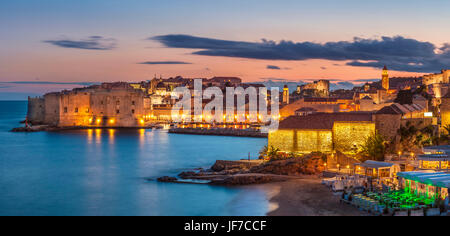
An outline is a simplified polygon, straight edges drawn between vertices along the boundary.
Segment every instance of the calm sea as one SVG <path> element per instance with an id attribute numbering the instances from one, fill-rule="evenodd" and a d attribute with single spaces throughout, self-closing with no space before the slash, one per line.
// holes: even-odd
<path id="1" fill-rule="evenodd" d="M 254 157 L 266 143 L 265 139 L 168 134 L 164 131 L 140 130 L 91 130 L 63 132 L 11 133 L 9 129 L 19 126 L 18 122 L 25 118 L 27 106 L 26 102 L 0 102 L 0 215 L 177 215 L 198 216 L 221 215 L 266 215 L 269 206 L 266 191 L 260 188 L 250 187 L 239 187 L 233 188 L 202 185 L 166 184 L 147 180 L 167 175 L 176 176 L 179 172 L 194 168 L 211 166 L 216 159 L 230 160 L 246 158 L 249 152 Z"/>

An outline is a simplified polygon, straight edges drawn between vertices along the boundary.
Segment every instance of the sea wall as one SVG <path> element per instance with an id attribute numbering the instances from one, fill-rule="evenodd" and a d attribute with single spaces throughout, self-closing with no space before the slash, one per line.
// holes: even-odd
<path id="1" fill-rule="evenodd" d="M 227 129 L 215 128 L 211 129 L 191 128 L 174 128 L 169 130 L 169 133 L 185 134 L 202 135 L 208 135 L 227 136 L 248 137 L 252 137 L 267 138 L 268 135 L 257 130 L 249 130 Z"/>

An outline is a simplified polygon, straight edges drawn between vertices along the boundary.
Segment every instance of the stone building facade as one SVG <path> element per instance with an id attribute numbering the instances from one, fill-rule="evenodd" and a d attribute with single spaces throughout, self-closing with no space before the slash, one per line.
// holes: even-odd
<path id="1" fill-rule="evenodd" d="M 303 85 L 299 87 L 298 86 L 296 93 L 301 94 L 304 96 L 321 97 L 329 97 L 330 93 L 330 81 L 328 80 L 320 80 L 307 84 Z"/>
<path id="2" fill-rule="evenodd" d="M 401 126 L 405 126 L 409 123 L 419 129 L 427 127 L 431 125 L 437 127 L 437 118 L 425 116 L 427 109 L 417 104 L 409 105 L 392 104 L 383 108 L 376 112 L 350 112 L 328 113 L 319 113 L 315 112 L 298 116 L 291 116 L 281 121 L 279 126 L 279 130 L 269 134 L 269 138 L 268 145 L 281 149 L 284 152 L 296 152 L 300 153 L 321 152 L 328 153 L 337 152 L 341 152 L 345 154 L 353 154 L 364 144 L 368 137 L 377 131 L 388 140 L 392 140 L 398 136 L 397 133 Z M 450 105 L 447 110 L 450 119 Z"/>
<path id="3" fill-rule="evenodd" d="M 29 106 L 27 118 L 32 123 L 36 123 L 62 127 L 135 127 L 142 126 L 145 122 L 145 117 L 151 113 L 151 107 L 145 92 L 140 89 L 135 89 L 127 83 L 103 83 L 105 84 L 67 91 L 46 94 L 43 98 L 29 98 Z"/>
<path id="4" fill-rule="evenodd" d="M 329 153 L 337 151 L 345 153 L 353 153 L 355 149 L 362 145 L 369 136 L 375 132 L 375 124 L 372 120 L 372 113 L 350 112 L 348 113 L 317 113 L 305 116 L 292 116 L 280 122 L 279 130 L 269 134 L 269 138 L 268 145 L 281 149 L 281 151 L 286 152 L 302 153 L 319 152 Z"/>
<path id="5" fill-rule="evenodd" d="M 441 98 L 447 94 L 450 90 L 450 70 L 442 70 L 441 73 L 435 74 L 424 75 L 423 78 L 422 82 L 426 87 L 429 93 L 432 93 L 434 96 L 434 104 L 439 105 L 441 102 Z"/>

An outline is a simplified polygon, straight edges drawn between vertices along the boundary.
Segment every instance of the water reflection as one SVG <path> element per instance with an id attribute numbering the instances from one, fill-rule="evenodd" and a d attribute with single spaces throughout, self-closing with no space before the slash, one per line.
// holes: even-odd
<path id="1" fill-rule="evenodd" d="M 144 147 L 146 139 L 146 130 L 144 129 L 140 129 L 138 130 L 139 136 L 139 143 L 141 150 Z"/>
<path id="2" fill-rule="evenodd" d="M 87 132 L 87 140 L 89 145 L 91 145 L 93 142 L 93 131 L 92 129 L 88 129 Z"/>
<path id="3" fill-rule="evenodd" d="M 101 140 L 102 136 L 102 130 L 100 129 L 96 129 L 95 132 L 95 140 L 98 147 L 101 143 L 103 141 Z"/>
<path id="4" fill-rule="evenodd" d="M 115 134 L 116 130 L 112 129 L 110 129 L 108 130 L 109 134 L 109 143 L 110 145 L 114 145 L 115 141 Z"/>

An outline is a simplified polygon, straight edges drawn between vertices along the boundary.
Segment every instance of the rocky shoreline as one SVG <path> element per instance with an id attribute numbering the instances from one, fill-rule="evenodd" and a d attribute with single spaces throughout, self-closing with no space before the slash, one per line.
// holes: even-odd
<path id="1" fill-rule="evenodd" d="M 165 176 L 157 179 L 159 182 L 178 183 L 197 183 L 194 181 L 204 181 L 204 184 L 228 186 L 235 186 L 261 184 L 280 182 L 301 178 L 306 175 L 317 175 L 323 172 L 323 165 L 321 157 L 312 155 L 299 158 L 293 158 L 285 160 L 273 161 L 267 162 L 258 160 L 250 161 L 243 160 L 239 161 L 224 161 L 218 160 L 210 169 L 206 170 L 200 169 L 201 170 L 182 172 L 176 177 Z M 185 180 L 191 180 L 188 182 Z"/>

